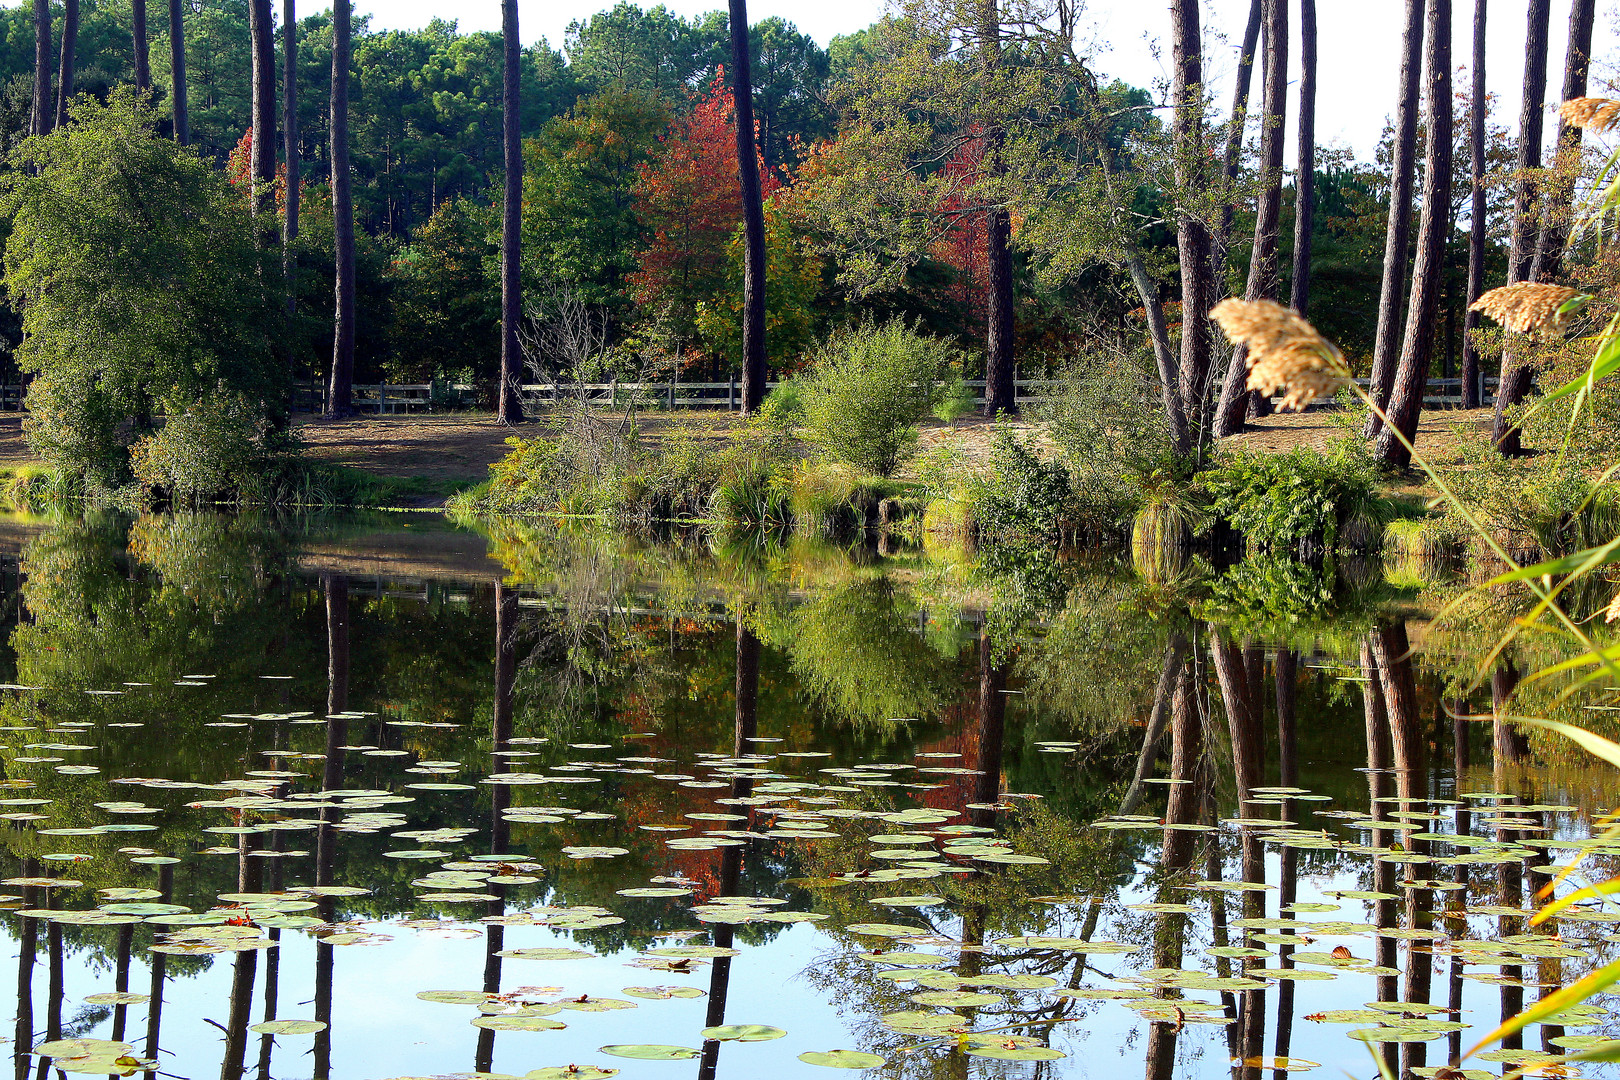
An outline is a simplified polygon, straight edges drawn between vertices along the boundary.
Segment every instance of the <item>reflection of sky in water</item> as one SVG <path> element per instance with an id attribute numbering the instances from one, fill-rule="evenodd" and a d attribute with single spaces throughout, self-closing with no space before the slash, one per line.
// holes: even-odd
<path id="1" fill-rule="evenodd" d="M 202 538 L 191 552 L 167 551 L 162 573 L 188 586 L 179 598 L 123 555 L 119 532 L 42 536 L 21 599 L 35 622 L 0 661 L 7 679 L 77 671 L 158 684 L 119 698 L 84 698 L 57 682 L 37 710 L 54 721 L 141 716 L 143 731 L 34 732 L 6 737 L 7 775 L 33 777 L 59 802 L 46 825 L 149 820 L 168 831 L 81 838 L 101 852 L 129 843 L 170 852 L 235 840 L 196 830 L 231 823 L 225 810 L 183 811 L 184 803 L 235 794 L 117 786 L 119 746 L 141 761 L 134 773 L 214 782 L 275 766 L 261 753 L 275 736 L 303 753 L 324 751 L 324 725 L 205 728 L 226 711 L 326 710 L 328 646 L 321 581 L 297 574 L 258 537 Z M 348 709 L 463 724 L 455 732 L 350 721 L 346 743 L 412 750 L 408 758 L 347 753 L 344 787 L 400 790 L 417 801 L 360 811 L 404 815 L 410 823 L 381 830 L 476 827 L 466 842 L 339 835 L 335 884 L 377 886 L 365 927 L 392 940 L 335 948 L 330 1075 L 347 1079 L 468 1073 L 477 1059 L 476 1007 L 419 1001 L 419 990 L 479 990 L 486 970 L 484 904 L 413 908 L 410 880 L 437 870 L 442 860 L 384 860 L 381 851 L 436 846 L 462 857 L 489 849 L 491 792 L 409 792 L 411 782 L 474 782 L 489 770 L 496 611 L 490 586 L 369 578 L 351 583 Z M 877 1029 L 875 1011 L 912 1008 L 906 987 L 869 976 L 839 981 L 842 961 L 863 950 L 911 948 L 887 939 L 834 934 L 842 922 L 931 922 L 945 935 L 963 936 L 973 880 L 918 879 L 808 892 L 785 877 L 896 865 L 782 844 L 747 849 L 738 893 L 786 898 L 792 910 L 841 913 L 824 923 L 739 929 L 723 1023 L 781 1026 L 784 1039 L 721 1046 L 718 1077 L 847 1076 L 797 1061 L 803 1051 L 877 1048 L 895 1059 L 887 1075 L 910 1077 L 1110 1077 L 1142 1073 L 1149 1026 L 1118 1001 L 1072 1001 L 1064 1023 L 1032 1029 L 1069 1057 L 1044 1063 L 953 1060 L 934 1048 L 894 1054 L 923 1040 Z M 826 757 L 777 757 L 768 766 L 807 781 L 848 787 L 846 801 L 906 793 L 819 772 L 879 762 L 972 767 L 995 756 L 979 711 L 990 668 L 980 666 L 977 625 L 945 616 L 891 582 L 805 591 L 831 626 L 791 629 L 804 595 L 776 614 L 759 662 L 759 736 L 759 754 L 826 752 Z M 657 592 L 606 596 L 596 638 L 568 637 L 551 622 L 518 625 L 517 737 L 559 736 L 506 766 L 536 772 L 636 755 L 673 759 L 640 767 L 707 778 L 733 739 L 736 632 L 717 604 L 695 602 L 688 582 L 675 618 L 661 612 Z M 686 818 L 735 792 L 610 772 L 601 783 L 512 788 L 511 806 L 563 805 L 616 814 L 616 821 L 512 826 L 511 853 L 546 864 L 543 883 L 509 889 L 508 915 L 537 903 L 607 906 L 630 924 L 577 934 L 508 924 L 503 948 L 588 947 L 593 940 L 631 940 L 613 955 L 568 960 L 503 959 L 499 988 L 557 987 L 556 997 L 622 998 L 626 986 L 711 986 L 709 963 L 682 974 L 629 966 L 641 947 L 675 944 L 644 935 L 706 928 L 669 903 L 614 895 L 676 869 L 715 888 L 719 852 L 669 852 L 664 838 L 746 826 Z M 1114 687 L 1140 707 L 1113 731 L 1077 729 L 1040 699 L 1007 693 L 1004 790 L 1034 794 L 1081 825 L 1115 812 L 1134 766 L 1159 662 L 1150 655 L 1139 687 Z M 614 1066 L 626 1077 L 693 1077 L 700 1063 L 620 1060 L 596 1053 L 606 1043 L 701 1045 L 709 998 L 671 999 L 606 1013 L 558 1012 L 566 1031 L 497 1032 L 491 1069 L 505 1075 L 572 1063 Z M 1159 889 L 1162 830 L 1111 832 L 1123 886 L 1108 895 L 1089 937 L 1145 946 L 1137 955 L 1092 955 L 1077 978 L 1074 952 L 1033 958 L 1064 985 L 1095 989 L 1154 965 L 1152 939 L 1163 918 L 1122 907 L 1162 899 L 1193 904 L 1182 965 L 1204 969 L 1211 937 L 1211 895 Z M 1297 686 L 1299 786 L 1334 798 L 1288 807 L 1298 826 L 1365 844 L 1369 835 L 1312 811 L 1369 807 L 1361 690 L 1303 661 Z M 222 954 L 202 973 L 170 978 L 163 1007 L 162 1071 L 187 1078 L 218 1074 L 235 958 Z M 1378 1000 L 1375 976 L 1343 970 L 1335 980 L 1294 982 L 1291 1056 L 1321 1063 L 1315 1075 L 1370 1075 L 1373 1061 L 1346 1026 L 1305 1018 Z M 1303 921 L 1377 921 L 1377 903 L 1326 896 L 1328 890 L 1375 888 L 1369 855 L 1299 851 L 1296 904 L 1338 904 L 1339 911 L 1301 914 Z M 983 936 L 1087 934 L 1087 904 L 1030 904 L 1004 891 L 990 903 Z M 63 1018 L 71 1023 L 85 995 L 113 990 L 112 929 L 68 930 L 68 940 L 101 943 L 66 956 Z M 281 932 L 277 1018 L 314 1017 L 316 946 L 306 932 Z M 1226 1029 L 1188 1022 L 1173 1047 L 1178 1077 L 1229 1076 Z M 200 910 L 235 883 L 235 857 L 190 854 L 178 869 L 175 902 Z M 1232 749 L 1216 683 L 1208 680 L 1214 711 L 1202 734 L 1222 818 L 1234 816 Z M 24 744 L 81 741 L 105 748 L 82 756 L 104 772 L 81 780 L 10 761 Z M 1496 1024 L 1504 1003 L 1498 986 L 1462 980 L 1463 1046 Z M 154 641 L 138 670 L 109 671 L 74 650 L 118 649 L 119 619 Z M 975 799 L 973 777 L 900 771 L 892 779 L 943 785 L 920 796 L 925 805 L 963 810 Z M 582 646 L 603 670 L 595 703 L 562 717 L 566 700 L 547 691 L 578 677 Z M 1431 733 L 1423 792 L 1452 796 L 1450 721 Z M 270 1077 L 311 1076 L 312 1035 L 278 1036 Z M 287 885 L 314 880 L 316 832 L 285 832 Z M 1280 783 L 1273 679 L 1267 665 L 1260 784 Z M 956 903 L 926 911 L 859 904 L 856 897 L 955 891 Z M 860 710 L 899 705 L 914 674 L 920 722 L 873 726 Z M 33 977 L 34 1029 L 45 1030 L 49 954 L 42 922 Z M 102 815 L 74 792 L 165 807 L 151 818 Z M 1318 935 L 1308 950 L 1375 957 L 1373 937 Z M 1491 787 L 1489 724 L 1472 736 L 1472 791 Z M 619 845 L 633 852 L 611 863 L 562 859 L 559 844 Z M 476 937 L 396 925 L 431 911 L 468 920 Z M 1565 922 L 1565 935 L 1607 958 L 1609 924 Z M 1526 799 L 1572 799 L 1554 783 L 1515 773 L 1509 788 Z M 1275 1052 L 1279 990 L 1274 982 L 1262 996 L 1265 1065 Z M 1469 903 L 1496 903 L 1496 867 L 1471 866 Z M 160 601 L 191 629 L 164 640 L 142 621 Z M 1444 1005 L 1453 991 L 1450 955 L 1433 956 L 1430 1000 Z M 894 834 L 917 826 L 830 817 L 833 832 Z M 1224 880 L 1242 879 L 1237 830 L 1220 832 Z M 82 850 L 71 835 L 22 845 L 20 825 L 7 834 L 31 853 Z M 1560 816 L 1545 836 L 1568 840 L 1590 835 L 1586 817 Z M 1052 991 L 1002 991 L 1011 1007 L 1052 1009 Z M 297 792 L 320 788 L 321 761 L 293 759 Z M 455 777 L 405 773 L 415 759 L 461 761 Z M 125 1038 L 143 1048 L 148 1007 L 128 1007 Z M 870 687 L 888 648 L 903 659 L 894 685 Z M 1044 855 L 1040 830 L 1012 831 L 1016 852 Z M 1135 813 L 1162 815 L 1170 789 L 1154 785 Z M 262 1019 L 266 956 L 259 955 L 250 1024 Z M 1264 881 L 1276 886 L 1284 872 L 1277 847 L 1265 845 Z M 1499 937 L 1497 918 L 1473 915 L 1466 937 Z M 197 690 L 169 685 L 183 672 L 223 673 Z M 694 827 L 684 834 L 639 831 L 635 825 L 680 820 Z M 1034 752 L 1035 741 L 1078 741 L 1074 755 Z M 146 888 L 157 878 L 148 866 L 111 881 Z M 1426 1043 L 1429 1068 L 1446 1063 L 1449 1038 Z M 149 969 L 136 958 L 129 990 L 146 993 Z M 249 1035 L 245 1070 L 256 1075 L 261 1037 Z M 1454 867 L 1429 866 L 1416 876 L 1450 880 Z M 1241 895 L 1228 894 L 1226 919 L 1243 918 Z M 81 890 L 57 898 L 71 908 L 92 906 Z M 1061 890 L 1032 867 L 1033 892 Z M 77 1035 L 110 1037 L 111 1016 Z M 1452 829 L 1453 809 L 1442 807 L 1432 832 Z M 1278 916 L 1279 891 L 1264 893 L 1264 915 Z M 13 699 L 5 717 L 16 724 L 31 708 Z M 1572 979 L 1591 968 L 1585 959 L 1563 961 Z M 524 620 L 550 619 L 525 595 Z M 995 1005 L 977 1013 L 981 1027 L 997 1024 Z M 1198 848 L 1188 881 L 1209 870 Z M 999 967 L 991 944 L 984 972 L 1028 970 Z M 137 927 L 138 952 L 160 928 Z M 1152 776 L 1169 769 L 1169 736 Z M 1406 970 L 1410 946 L 1401 941 L 1394 965 Z M 1216 992 L 1188 991 L 1189 1001 L 1220 1001 Z M 297 669 L 286 685 L 257 677 Z M 1476 812 L 1473 834 L 1496 835 Z"/>

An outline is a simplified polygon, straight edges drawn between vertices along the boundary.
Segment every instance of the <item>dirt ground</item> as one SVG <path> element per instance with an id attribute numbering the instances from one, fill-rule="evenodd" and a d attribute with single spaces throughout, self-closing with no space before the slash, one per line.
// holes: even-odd
<path id="1" fill-rule="evenodd" d="M 370 415 L 333 422 L 305 416 L 296 421 L 296 430 L 315 459 L 362 469 L 384 477 L 420 478 L 459 483 L 475 482 L 487 477 L 487 468 L 507 453 L 506 439 L 513 435 L 545 432 L 544 420 L 520 427 L 503 427 L 488 413 Z M 1344 431 L 1334 412 L 1274 415 L 1257 421 L 1248 432 L 1232 437 L 1228 443 L 1268 452 L 1283 452 L 1300 445 L 1321 448 Z M 1453 459 L 1458 427 L 1470 432 L 1488 432 L 1492 412 L 1485 410 L 1424 412 L 1417 444 L 1441 462 Z M 984 459 L 995 425 L 975 416 L 948 424 L 927 420 L 921 431 L 924 448 L 946 441 L 956 442 L 969 462 Z M 654 437 L 673 423 L 693 424 L 708 430 L 717 441 L 740 422 L 734 414 L 695 411 L 675 414 L 650 412 L 639 418 L 643 431 Z M 0 412 L 0 469 L 35 461 L 22 432 L 22 414 Z M 1013 426 L 1021 434 L 1029 434 L 1035 426 L 1023 421 Z"/>

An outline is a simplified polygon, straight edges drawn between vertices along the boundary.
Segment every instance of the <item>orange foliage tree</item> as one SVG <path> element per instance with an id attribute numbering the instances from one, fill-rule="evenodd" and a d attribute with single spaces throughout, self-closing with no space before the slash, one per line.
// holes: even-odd
<path id="1" fill-rule="evenodd" d="M 735 286 L 728 282 L 729 246 L 743 217 L 733 127 L 734 100 L 720 73 L 694 108 L 671 125 L 652 161 L 641 167 L 635 190 L 636 210 L 648 229 L 651 239 L 638 255 L 636 271 L 628 277 L 634 300 L 663 324 L 666 333 L 684 344 L 695 339 L 698 306 Z M 766 199 L 780 186 L 780 180 L 759 161 Z"/>

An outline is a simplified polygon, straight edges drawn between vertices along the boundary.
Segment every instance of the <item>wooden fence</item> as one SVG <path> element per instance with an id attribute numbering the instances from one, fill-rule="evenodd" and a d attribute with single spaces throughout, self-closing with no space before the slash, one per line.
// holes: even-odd
<path id="1" fill-rule="evenodd" d="M 723 382 L 690 382 L 566 384 L 525 384 L 520 388 L 525 407 L 548 408 L 565 398 L 581 394 L 590 404 L 622 407 L 633 402 L 643 408 L 662 409 L 688 408 L 738 410 L 741 406 L 741 386 L 738 380 Z M 384 414 L 425 410 L 435 406 L 469 406 L 477 404 L 476 388 L 461 384 L 439 386 L 436 396 L 433 384 L 358 384 L 353 387 L 353 401 L 357 411 Z M 1461 378 L 1436 378 L 1427 382 L 1424 407 L 1430 409 L 1461 407 Z M 311 382 L 297 385 L 294 395 L 294 411 L 321 412 L 326 404 L 325 385 Z M 1037 401 L 1048 388 L 1061 385 L 1057 379 L 1020 379 L 1016 381 L 1016 400 L 1021 405 Z M 22 411 L 25 387 L 19 384 L 0 385 L 0 411 Z M 1492 402 L 1499 379 L 1481 376 L 1480 400 Z M 968 380 L 965 385 L 983 402 L 984 380 Z M 767 389 L 774 389 L 780 383 L 768 382 Z M 1357 380 L 1365 388 L 1369 380 Z"/>

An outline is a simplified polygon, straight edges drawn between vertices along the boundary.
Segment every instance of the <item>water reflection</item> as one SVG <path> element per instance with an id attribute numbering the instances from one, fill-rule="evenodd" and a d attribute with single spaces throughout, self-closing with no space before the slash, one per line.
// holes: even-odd
<path id="1" fill-rule="evenodd" d="M 500 578 L 379 577 L 323 532 L 318 565 L 297 533 L 254 520 L 91 518 L 38 530 L 0 579 L 20 582 L 6 634 L 0 699 L 6 854 L 17 957 L 16 1076 L 51 1067 L 28 1052 L 63 1037 L 144 1042 L 130 1070 L 200 1076 L 509 1074 L 567 1061 L 613 1065 L 596 1047 L 656 1045 L 687 1051 L 700 1079 L 819 1073 L 798 1056 L 839 1048 L 882 1056 L 893 1077 L 1124 1075 L 1278 1080 L 1306 1063 L 1366 1075 L 1372 1052 L 1417 1077 L 1447 1062 L 1483 1028 L 1589 971 L 1613 946 L 1599 910 L 1531 930 L 1524 912 L 1557 856 L 1589 841 L 1592 810 L 1546 780 L 1554 754 L 1512 723 L 1518 659 L 1505 655 L 1487 692 L 1461 692 L 1456 649 L 1426 655 L 1405 622 L 1365 614 L 1289 633 L 1137 584 L 1114 565 L 1079 573 L 1057 606 L 950 602 L 901 550 L 885 562 L 792 551 L 621 550 L 554 538 Z M 1570 1014 L 1531 1029 L 1529 1043 L 1551 1054 L 1594 1018 Z M 753 1044 L 703 1033 L 738 1022 L 777 1025 L 786 1036 Z M 466 1022 L 480 1012 L 568 1021 L 546 1030 Z M 262 935 L 267 948 L 234 949 L 215 929 Z M 260 1025 L 308 1016 L 322 1027 L 303 1036 Z"/>

